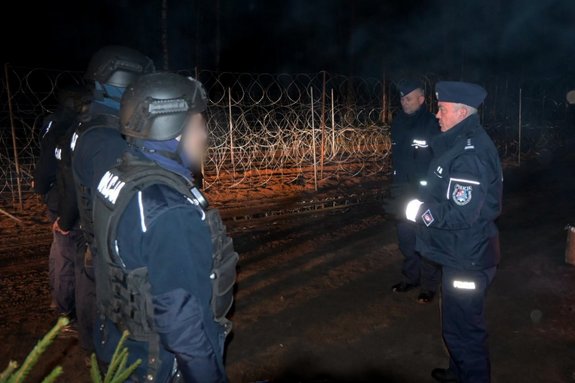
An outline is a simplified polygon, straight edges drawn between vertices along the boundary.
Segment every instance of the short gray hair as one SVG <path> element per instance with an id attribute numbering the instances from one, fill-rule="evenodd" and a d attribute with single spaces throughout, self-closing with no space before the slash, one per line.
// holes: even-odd
<path id="1" fill-rule="evenodd" d="M 458 109 L 465 109 L 467 112 L 468 117 L 470 115 L 477 114 L 478 110 L 477 108 L 472 107 L 468 105 L 459 103 L 458 105 Z"/>

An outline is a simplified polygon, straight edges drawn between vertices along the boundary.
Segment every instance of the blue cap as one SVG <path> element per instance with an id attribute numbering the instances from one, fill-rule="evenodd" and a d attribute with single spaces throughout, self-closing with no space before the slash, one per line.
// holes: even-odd
<path id="1" fill-rule="evenodd" d="M 400 93 L 400 96 L 403 97 L 410 93 L 416 89 L 424 89 L 424 87 L 423 83 L 417 80 L 409 79 L 405 79 L 400 81 L 396 84 L 396 85 Z"/>
<path id="2" fill-rule="evenodd" d="M 464 104 L 474 108 L 478 108 L 484 100 L 487 95 L 487 91 L 482 87 L 476 84 L 456 81 L 441 81 L 436 84 L 435 88 L 437 100 L 440 102 L 447 102 Z"/>

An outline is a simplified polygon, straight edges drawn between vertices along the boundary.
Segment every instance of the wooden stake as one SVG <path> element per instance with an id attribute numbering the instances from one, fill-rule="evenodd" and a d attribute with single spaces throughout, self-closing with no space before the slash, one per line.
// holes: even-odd
<path id="1" fill-rule="evenodd" d="M 310 87 L 311 101 L 311 113 L 312 135 L 312 145 L 313 157 L 314 179 L 314 190 L 316 191 L 318 190 L 317 173 L 316 146 L 315 130 L 314 119 L 314 106 L 313 91 L 313 87 Z"/>
<path id="2" fill-rule="evenodd" d="M 8 62 L 5 65 L 5 74 L 7 97 L 8 101 L 9 113 L 11 129 L 13 149 L 14 158 L 17 182 L 18 202 L 19 211 L 23 210 L 22 199 L 21 176 L 16 136 L 14 121 L 13 109 L 10 88 L 9 81 Z"/>
<path id="3" fill-rule="evenodd" d="M 334 100 L 334 96 L 333 87 L 331 90 L 331 111 L 332 131 L 332 135 L 331 152 L 332 158 L 335 154 L 335 119 Z"/>
<path id="4" fill-rule="evenodd" d="M 230 157 L 232 165 L 233 177 L 234 181 L 235 179 L 235 168 L 234 151 L 233 130 L 232 110 L 231 105 L 231 88 L 228 88 L 229 116 L 229 123 L 230 145 Z"/>
<path id="5" fill-rule="evenodd" d="M 320 172 L 320 178 L 323 178 L 324 163 L 325 151 L 325 132 L 326 128 L 325 123 L 325 114 L 326 80 L 326 73 L 327 72 L 323 71 L 323 75 L 322 98 L 321 122 L 321 129 L 322 133 L 321 142 Z"/>

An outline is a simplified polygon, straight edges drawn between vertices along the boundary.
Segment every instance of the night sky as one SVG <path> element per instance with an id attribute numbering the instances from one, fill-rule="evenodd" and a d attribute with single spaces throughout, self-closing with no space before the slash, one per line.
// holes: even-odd
<path id="1" fill-rule="evenodd" d="M 575 72 L 575 0 L 404 0 L 398 1 L 368 0 L 167 0 L 168 69 L 187 69 L 196 67 L 224 71 L 271 72 L 313 72 L 324 70 L 335 73 L 380 76 L 384 72 L 433 73 L 446 77 L 476 80 L 486 76 L 511 74 L 525 77 L 573 76 Z M 83 70 L 93 52 L 106 44 L 119 44 L 131 46 L 151 56 L 160 69 L 165 65 L 162 44 L 162 0 L 144 1 L 127 0 L 67 1 L 55 2 L 12 2 L 16 10 L 4 10 L 2 16 L 2 62 L 8 62 L 15 66 Z"/>

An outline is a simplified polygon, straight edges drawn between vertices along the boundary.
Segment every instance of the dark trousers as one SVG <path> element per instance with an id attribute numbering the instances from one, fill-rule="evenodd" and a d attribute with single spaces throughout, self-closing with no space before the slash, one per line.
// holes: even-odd
<path id="1" fill-rule="evenodd" d="M 450 355 L 450 369 L 456 373 L 460 383 L 483 383 L 490 382 L 490 362 L 487 341 L 488 337 L 484 315 L 484 303 L 486 292 L 496 273 L 496 267 L 480 271 L 464 271 L 443 267 L 442 288 L 442 326 L 443 338 Z"/>
<path id="2" fill-rule="evenodd" d="M 80 267 L 77 270 L 76 305 L 76 312 L 81 345 L 84 350 L 90 354 L 94 351 L 93 334 L 96 317 L 96 293 L 94 272 L 92 258 L 91 254 L 84 240 L 84 245 L 78 249 L 77 256 Z"/>
<path id="3" fill-rule="evenodd" d="M 75 318 L 76 262 L 76 256 L 79 245 L 83 235 L 79 229 L 73 229 L 66 235 L 56 232 L 53 233 L 53 240 L 50 248 L 49 263 L 50 285 L 51 285 L 52 297 L 57 306 L 59 313 L 67 316 L 71 319 Z"/>
<path id="4" fill-rule="evenodd" d="M 405 221 L 397 222 L 397 234 L 399 247 L 404 257 L 402 268 L 402 273 L 406 282 L 412 284 L 421 284 L 422 289 L 434 292 L 437 290 L 441 276 L 441 267 L 435 263 L 424 258 L 415 250 L 416 240 L 416 224 Z"/>

